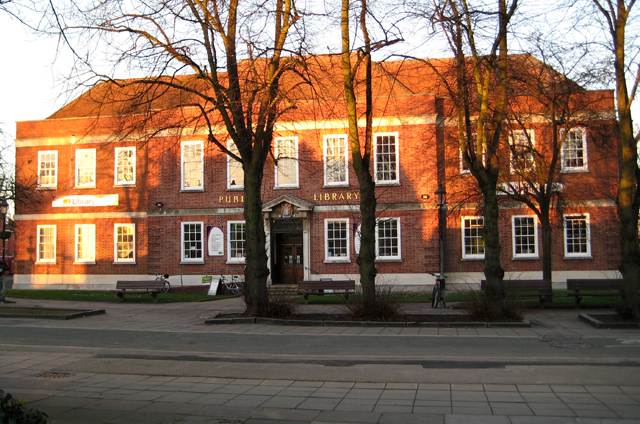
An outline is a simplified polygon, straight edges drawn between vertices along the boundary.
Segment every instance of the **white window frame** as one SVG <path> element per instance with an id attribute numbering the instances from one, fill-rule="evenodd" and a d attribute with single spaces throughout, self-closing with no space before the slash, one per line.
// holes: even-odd
<path id="1" fill-rule="evenodd" d="M 136 146 L 129 146 L 127 147 L 119 147 L 115 148 L 114 152 L 115 156 L 114 163 L 115 168 L 114 171 L 114 185 L 136 185 Z M 119 168 L 122 168 L 126 166 L 132 166 L 132 181 L 119 180 Z M 131 161 L 132 159 L 132 164 L 120 164 L 120 152 L 132 152 Z"/>
<path id="2" fill-rule="evenodd" d="M 401 260 L 401 222 L 399 217 L 385 217 L 383 218 L 377 218 L 376 223 L 375 233 L 376 251 L 376 261 L 392 261 Z M 393 221 L 397 222 L 397 255 L 393 255 L 385 256 L 380 255 L 380 249 L 379 230 L 380 222 L 388 222 Z"/>
<path id="3" fill-rule="evenodd" d="M 284 183 L 280 181 L 279 173 L 279 166 L 277 163 L 274 170 L 275 174 L 275 186 L 279 188 L 299 188 L 299 164 L 298 159 L 299 155 L 298 144 L 298 136 L 294 137 L 278 137 L 274 139 L 275 145 L 274 154 L 278 162 L 283 161 L 287 163 L 291 160 L 294 165 L 290 167 L 295 175 L 295 182 L 291 183 Z M 288 157 L 279 158 L 281 147 L 281 143 L 286 142 L 284 141 L 292 142 L 295 150 L 295 157 L 292 158 Z"/>
<path id="4" fill-rule="evenodd" d="M 349 144 L 347 135 L 324 135 L 323 151 L 324 169 L 324 184 L 327 186 L 349 186 L 349 169 L 348 160 Z M 342 163 L 344 167 L 344 180 L 340 181 L 328 181 L 331 174 L 329 171 L 330 159 L 334 159 L 330 162 Z M 344 155 L 334 154 L 330 154 L 329 149 L 329 140 L 335 140 L 342 140 L 344 144 Z"/>
<path id="5" fill-rule="evenodd" d="M 400 183 L 400 162 L 399 139 L 398 132 L 393 133 L 377 133 L 373 135 L 374 143 L 373 149 L 374 155 L 374 171 L 375 183 L 378 185 L 396 185 Z M 395 179 L 382 180 L 378 178 L 379 172 L 378 167 L 382 164 L 379 159 L 378 146 L 379 146 L 379 137 L 394 137 L 395 154 L 395 159 L 393 162 L 389 161 L 389 164 L 395 164 Z M 381 156 L 386 153 L 380 153 Z"/>
<path id="6" fill-rule="evenodd" d="M 96 187 L 96 164 L 97 160 L 96 155 L 96 149 L 94 148 L 92 149 L 77 149 L 75 152 L 75 161 L 76 159 L 75 168 L 75 183 L 76 187 L 89 187 L 93 188 Z M 84 166 L 80 167 L 80 157 L 84 152 L 92 152 L 93 156 L 93 162 L 92 166 Z M 80 170 L 89 170 L 92 169 L 93 182 L 87 183 L 81 183 L 80 178 Z"/>
<path id="7" fill-rule="evenodd" d="M 227 189 L 232 190 L 244 190 L 244 171 L 242 167 L 242 163 L 235 160 L 231 156 L 227 155 Z M 232 139 L 227 141 L 227 149 L 231 152 L 239 156 L 239 152 L 237 147 Z"/>
<path id="8" fill-rule="evenodd" d="M 56 263 L 57 253 L 57 225 L 37 225 L 37 256 L 36 263 Z M 53 258 L 47 259 L 43 259 L 41 256 L 41 247 L 46 243 L 42 243 L 41 236 L 42 238 L 41 231 L 45 229 L 53 229 L 52 239 L 53 237 Z"/>
<path id="9" fill-rule="evenodd" d="M 227 221 L 227 259 L 228 263 L 246 263 L 246 223 L 243 219 L 238 221 Z M 232 228 L 234 226 L 238 224 L 244 225 L 244 239 L 242 240 L 243 246 L 242 250 L 245 252 L 245 256 L 238 257 L 234 257 L 234 252 L 238 249 L 232 249 L 232 242 L 237 240 L 232 240 L 232 234 L 236 234 Z"/>
<path id="10" fill-rule="evenodd" d="M 563 228 L 564 250 L 564 254 L 565 258 L 582 258 L 591 259 L 592 257 L 591 245 L 590 222 L 590 215 L 587 213 L 574 213 L 570 214 L 563 214 Z M 586 252 L 581 252 L 577 253 L 573 252 L 568 252 L 567 221 L 568 218 L 581 219 L 585 219 L 586 229 Z"/>
<path id="11" fill-rule="evenodd" d="M 186 263 L 204 264 L 205 246 L 204 224 L 203 221 L 190 221 L 188 222 L 181 222 L 181 242 L 180 246 L 181 258 L 181 262 Z M 187 258 L 185 254 L 186 253 L 185 244 L 185 225 L 200 225 L 200 245 L 201 256 L 194 258 Z M 199 250 L 197 249 L 188 249 L 191 250 Z"/>
<path id="12" fill-rule="evenodd" d="M 38 187 L 45 188 L 57 188 L 58 174 L 58 151 L 54 150 L 49 151 L 38 151 Z M 52 170 L 53 176 L 53 183 L 43 184 L 42 181 L 42 165 L 44 161 L 43 158 L 44 155 L 48 155 L 51 154 L 55 156 L 53 160 L 54 164 L 53 168 L 47 168 L 47 170 Z M 45 162 L 50 162 L 49 160 Z"/>
<path id="13" fill-rule="evenodd" d="M 181 143 L 181 190 L 186 191 L 204 191 L 204 144 L 202 140 L 196 140 L 194 141 L 185 141 Z M 199 146 L 200 148 L 199 173 L 200 185 L 196 186 L 191 186 L 193 185 L 186 186 L 187 179 L 185 173 L 186 169 L 185 154 L 185 146 Z M 195 160 L 188 163 L 196 163 L 199 161 Z M 197 168 L 194 172 L 193 174 L 197 174 Z M 199 177 L 196 175 L 196 177 L 191 179 L 196 179 Z"/>
<path id="14" fill-rule="evenodd" d="M 520 135 L 526 144 L 518 144 L 518 146 L 523 146 L 528 149 L 527 156 L 530 156 L 531 166 L 524 169 L 522 169 L 523 172 L 530 172 L 535 170 L 535 158 L 534 154 L 535 144 L 535 131 L 532 129 L 527 129 L 525 130 L 513 130 L 509 133 L 510 153 L 510 169 L 512 174 L 514 174 L 520 170 L 514 167 L 515 160 L 514 156 L 514 152 L 516 149 L 516 139 L 515 135 L 518 134 L 518 140 L 520 140 Z"/>
<path id="15" fill-rule="evenodd" d="M 325 254 L 325 261 L 330 262 L 350 262 L 350 233 L 349 218 L 325 218 L 324 222 L 324 226 Z M 343 223 L 345 226 L 345 235 L 344 239 L 346 242 L 346 251 L 344 256 L 339 256 L 331 255 L 330 248 L 329 227 L 330 223 Z M 335 238 L 331 240 L 343 240 Z"/>
<path id="16" fill-rule="evenodd" d="M 538 220 L 536 215 L 514 215 L 511 217 L 512 237 L 512 246 L 513 258 L 518 258 L 535 259 L 539 258 Z M 517 253 L 516 245 L 516 237 L 529 237 L 530 235 L 522 236 L 524 235 L 516 235 L 516 219 L 533 219 L 533 230 L 534 244 L 535 252 L 531 253 Z"/>
<path id="17" fill-rule="evenodd" d="M 96 237 L 95 224 L 76 224 L 75 227 L 75 263 L 94 264 L 96 261 Z M 86 244 L 92 254 L 90 258 L 79 258 L 80 250 L 79 246 L 80 242 L 80 237 L 79 230 L 83 228 L 86 229 L 91 229 L 92 240 Z"/>
<path id="18" fill-rule="evenodd" d="M 114 226 L 114 263 L 136 263 L 136 225 L 133 223 L 115 223 Z M 132 251 L 133 255 L 132 258 L 119 258 L 118 254 L 119 250 L 118 229 L 124 227 L 131 227 L 133 231 L 132 232 Z"/>
<path id="19" fill-rule="evenodd" d="M 576 127 L 568 130 L 561 129 L 560 136 L 562 141 L 561 152 L 561 172 L 565 173 L 582 172 L 588 172 L 588 167 L 587 132 L 585 127 Z M 582 141 L 582 148 L 581 146 L 583 165 L 581 166 L 566 166 L 565 160 L 570 159 L 566 157 L 570 147 L 568 143 L 570 137 L 575 133 L 580 133 L 580 137 Z M 570 149 L 573 150 L 580 150 L 578 149 Z"/>
<path id="20" fill-rule="evenodd" d="M 484 226 L 484 216 L 463 216 L 461 219 L 461 227 L 462 249 L 462 259 L 470 259 L 472 260 L 479 259 L 477 260 L 484 259 L 485 255 L 484 251 L 485 247 L 483 242 L 482 248 L 483 252 L 470 254 L 466 253 L 467 242 L 466 231 L 468 229 L 471 231 L 479 231 L 479 237 L 476 235 L 471 235 L 470 238 L 477 239 L 483 239 L 482 233 Z M 472 220 L 482 220 L 482 227 L 477 226 L 473 227 L 467 227 L 467 222 Z"/>

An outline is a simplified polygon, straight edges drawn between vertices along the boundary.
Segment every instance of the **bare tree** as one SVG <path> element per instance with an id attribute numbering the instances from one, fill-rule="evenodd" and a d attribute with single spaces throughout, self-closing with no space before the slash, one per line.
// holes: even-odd
<path id="1" fill-rule="evenodd" d="M 590 0 L 601 19 L 600 23 L 610 38 L 607 44 L 613 56 L 613 72 L 615 76 L 617 117 L 618 130 L 622 149 L 622 159 L 617 197 L 618 218 L 620 223 L 621 247 L 621 263 L 620 270 L 623 276 L 623 300 L 630 315 L 635 319 L 640 319 L 640 305 L 638 301 L 638 294 L 640 275 L 640 255 L 638 239 L 638 217 L 640 209 L 640 194 L 638 190 L 638 184 L 640 177 L 640 169 L 638 165 L 638 143 L 640 133 L 634 134 L 631 107 L 634 101 L 640 81 L 640 64 L 636 61 L 638 52 L 637 45 L 637 30 L 631 26 L 636 21 L 630 20 L 636 0 Z M 634 51 L 627 51 L 633 47 Z M 637 69 L 632 69 L 632 65 Z"/>
<path id="2" fill-rule="evenodd" d="M 444 88 L 451 99 L 457 125 L 457 138 L 463 160 L 475 179 L 482 195 L 484 222 L 483 236 L 485 247 L 484 272 L 486 280 L 486 296 L 491 313 L 497 317 L 503 316 L 503 298 L 502 281 L 505 274 L 500 262 L 498 183 L 500 174 L 499 153 L 501 146 L 509 86 L 508 67 L 507 34 L 511 20 L 518 6 L 518 1 L 498 0 L 496 6 L 481 4 L 477 7 L 464 0 L 433 0 L 432 9 L 425 14 L 437 32 L 444 36 L 454 57 L 452 62 L 425 61 L 439 77 Z M 488 39 L 482 35 L 490 28 L 493 35 Z M 488 51 L 483 54 L 482 45 L 488 46 Z"/>
<path id="3" fill-rule="evenodd" d="M 106 0 L 84 7 L 75 2 L 60 15 L 65 19 L 58 21 L 67 40 L 84 40 L 87 45 L 109 56 L 78 52 L 78 69 L 109 83 L 103 89 L 119 96 L 121 108 L 117 113 L 129 117 L 123 121 L 127 135 L 138 134 L 155 135 L 170 128 L 179 134 L 205 134 L 207 141 L 242 164 L 244 172 L 244 207 L 246 251 L 246 315 L 253 316 L 260 315 L 268 304 L 267 280 L 268 274 L 265 231 L 263 226 L 261 192 L 265 161 L 271 153 L 274 125 L 279 116 L 291 108 L 281 87 L 283 77 L 298 66 L 297 52 L 304 39 L 303 29 L 294 29 L 302 16 L 294 0 L 278 0 L 256 3 L 233 0 L 226 2 L 206 0 L 156 0 L 128 3 Z M 144 76 L 134 79 L 117 79 L 117 75 L 124 71 L 137 73 Z M 91 62 L 93 57 L 106 57 L 111 60 L 112 68 L 103 62 Z M 238 149 L 236 153 L 229 150 L 226 142 L 229 137 Z M 113 98 L 105 97 L 104 107 L 114 107 Z"/>

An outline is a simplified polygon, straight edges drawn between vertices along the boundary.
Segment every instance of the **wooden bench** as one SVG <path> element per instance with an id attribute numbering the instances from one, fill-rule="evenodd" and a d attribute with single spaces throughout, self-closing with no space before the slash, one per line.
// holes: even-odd
<path id="1" fill-rule="evenodd" d="M 355 294 L 355 280 L 335 280 L 327 281 L 323 280 L 321 281 L 307 281 L 299 282 L 297 292 L 298 295 L 303 295 L 306 303 L 308 303 L 308 295 L 344 295 L 346 299 L 348 299 L 349 294 Z"/>
<path id="2" fill-rule="evenodd" d="M 575 301 L 575 307 L 580 308 L 580 302 L 584 296 L 620 296 L 620 291 L 622 287 L 622 279 L 567 279 L 567 290 L 574 293 L 568 293 L 568 297 L 574 297 Z M 589 293 L 584 293 L 584 291 L 589 291 Z"/>
<path id="3" fill-rule="evenodd" d="M 125 294 L 150 294 L 154 299 L 154 303 L 158 303 L 158 294 L 162 292 L 164 288 L 164 282 L 160 280 L 150 280 L 146 281 L 117 281 L 116 289 L 110 291 L 117 295 L 121 299 L 125 302 Z"/>
<path id="4" fill-rule="evenodd" d="M 503 280 L 502 285 L 503 293 L 511 296 L 523 298 L 539 298 L 539 308 L 543 310 L 545 301 L 552 302 L 553 293 L 552 290 L 552 284 L 550 280 Z M 486 280 L 481 280 L 481 290 L 485 291 Z"/>

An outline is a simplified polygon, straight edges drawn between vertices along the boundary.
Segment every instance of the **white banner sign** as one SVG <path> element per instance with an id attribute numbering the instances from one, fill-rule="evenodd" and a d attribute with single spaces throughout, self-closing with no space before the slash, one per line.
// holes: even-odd
<path id="1" fill-rule="evenodd" d="M 88 207 L 111 206 L 117 206 L 119 203 L 119 194 L 113 194 L 111 195 L 77 195 L 57 197 L 53 198 L 52 207 Z"/>
<path id="2" fill-rule="evenodd" d="M 207 241 L 208 247 L 208 256 L 224 256 L 224 234 L 221 226 L 208 226 L 207 229 L 208 237 Z"/>

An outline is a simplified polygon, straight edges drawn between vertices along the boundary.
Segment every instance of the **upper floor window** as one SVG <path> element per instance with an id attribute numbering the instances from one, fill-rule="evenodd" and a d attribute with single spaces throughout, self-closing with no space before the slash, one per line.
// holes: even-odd
<path id="1" fill-rule="evenodd" d="M 122 263 L 131 263 L 135 262 L 135 224 L 115 224 L 114 228 L 115 242 L 114 246 L 115 252 L 115 262 Z"/>
<path id="2" fill-rule="evenodd" d="M 228 261 L 233 262 L 244 263 L 246 256 L 245 241 L 246 243 L 245 232 L 245 221 L 228 221 Z"/>
<path id="3" fill-rule="evenodd" d="M 41 262 L 56 263 L 56 233 L 57 229 L 55 225 L 41 225 L 37 227 L 37 262 Z"/>
<path id="4" fill-rule="evenodd" d="M 182 246 L 181 253 L 181 260 L 184 262 L 190 262 L 203 263 L 204 259 L 204 249 L 203 242 L 204 238 L 203 233 L 203 222 L 183 222 L 181 225 L 181 242 Z"/>
<path id="5" fill-rule="evenodd" d="M 513 130 L 510 135 L 511 159 L 511 173 L 525 173 L 533 171 L 535 168 L 534 154 L 535 142 L 534 131 L 530 129 L 525 130 Z"/>
<path id="6" fill-rule="evenodd" d="M 535 258 L 539 257 L 538 252 L 537 218 L 534 216 L 513 216 L 512 219 L 513 253 L 513 258 Z"/>
<path id="7" fill-rule="evenodd" d="M 121 147 L 115 149 L 115 185 L 129 185 L 135 184 L 136 170 L 136 147 Z"/>
<path id="8" fill-rule="evenodd" d="M 282 137 L 275 139 L 275 146 L 276 168 L 275 183 L 276 187 L 299 187 L 298 172 L 298 137 Z"/>
<path id="9" fill-rule="evenodd" d="M 578 214 L 574 215 L 564 215 L 564 235 L 565 257 L 577 257 L 590 258 L 591 256 L 590 239 L 590 231 L 589 214 Z"/>
<path id="10" fill-rule="evenodd" d="M 330 261 L 342 261 L 349 260 L 349 219 L 325 219 L 325 260 Z"/>
<path id="11" fill-rule="evenodd" d="M 390 133 L 388 134 L 376 134 L 374 137 L 374 157 L 375 179 L 376 184 L 395 184 L 399 183 L 399 160 L 398 137 L 397 133 Z"/>
<path id="12" fill-rule="evenodd" d="M 80 149 L 76 151 L 76 187 L 95 187 L 96 183 L 96 149 Z"/>
<path id="13" fill-rule="evenodd" d="M 483 233 L 484 218 L 481 216 L 468 216 L 466 217 L 462 217 L 462 257 L 465 259 L 484 259 L 485 248 L 484 244 Z"/>
<path id="14" fill-rule="evenodd" d="M 561 172 L 581 172 L 588 171 L 587 154 L 587 145 L 586 128 L 572 128 L 565 133 L 565 130 L 561 131 L 562 144 L 561 155 Z"/>
<path id="15" fill-rule="evenodd" d="M 400 218 L 378 218 L 376 226 L 376 243 L 377 259 L 401 259 L 401 249 L 400 226 Z"/>
<path id="16" fill-rule="evenodd" d="M 95 263 L 95 224 L 82 224 L 75 226 L 75 262 Z"/>
<path id="17" fill-rule="evenodd" d="M 57 187 L 57 183 L 58 151 L 42 151 L 38 153 L 38 183 L 39 187 Z"/>
<path id="18" fill-rule="evenodd" d="M 325 185 L 348 185 L 348 161 L 347 136 L 343 135 L 330 135 L 324 137 L 324 171 Z"/>
<path id="19" fill-rule="evenodd" d="M 203 190 L 203 141 L 190 141 L 188 142 L 183 142 L 181 146 L 181 179 L 182 183 L 181 188 L 184 190 Z"/>
<path id="20" fill-rule="evenodd" d="M 244 172 L 242 163 L 238 161 L 227 155 L 227 189 L 244 189 Z M 239 156 L 239 151 L 233 140 L 228 140 L 227 147 L 229 151 L 238 156 Z"/>

